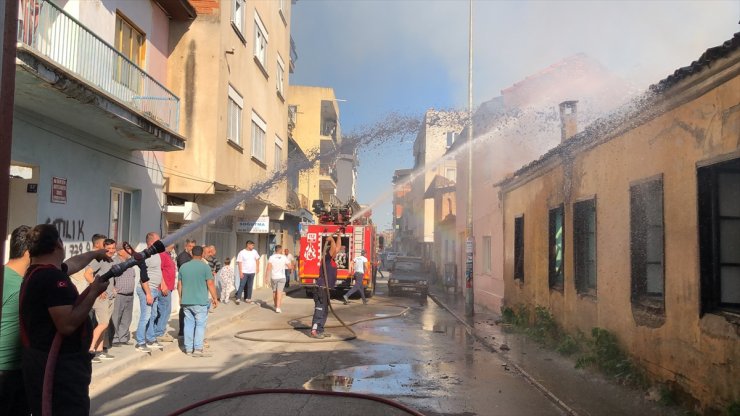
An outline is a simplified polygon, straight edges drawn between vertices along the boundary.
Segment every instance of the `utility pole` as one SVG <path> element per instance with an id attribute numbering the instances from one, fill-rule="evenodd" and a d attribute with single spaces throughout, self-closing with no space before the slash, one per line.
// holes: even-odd
<path id="1" fill-rule="evenodd" d="M 7 0 L 0 3 L 5 8 L 1 15 L 3 19 L 2 30 L 3 34 L 2 41 L 2 53 L 0 57 L 0 235 L 4 241 L 7 235 L 10 158 L 11 151 L 15 82 L 15 69 L 18 16 L 18 8 L 19 2 L 15 0 Z M 2 298 L 4 275 L 4 266 L 0 271 L 0 298 Z M 0 242 L 0 259 L 5 259 L 5 244 Z"/>
<path id="2" fill-rule="evenodd" d="M 468 76 L 469 80 L 468 85 L 468 173 L 467 196 L 467 213 L 466 236 L 466 286 L 465 309 L 466 316 L 474 316 L 474 310 L 473 262 L 474 245 L 473 228 L 473 194 L 472 196 L 473 188 L 472 184 L 473 178 L 473 148 L 472 144 L 473 134 L 473 113 L 472 109 L 473 105 L 472 87 L 473 81 L 473 0 L 469 0 L 469 55 Z"/>

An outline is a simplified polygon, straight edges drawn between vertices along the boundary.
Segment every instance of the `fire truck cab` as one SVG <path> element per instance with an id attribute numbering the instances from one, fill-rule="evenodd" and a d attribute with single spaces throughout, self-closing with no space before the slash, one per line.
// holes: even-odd
<path id="1" fill-rule="evenodd" d="M 318 224 L 304 224 L 301 228 L 299 263 L 298 268 L 300 283 L 304 288 L 308 297 L 312 297 L 316 284 L 321 266 L 321 250 L 326 244 L 326 238 L 336 233 L 340 236 L 340 245 L 335 256 L 335 261 L 337 265 L 337 282 L 335 288 L 330 288 L 333 293 L 343 294 L 352 287 L 352 277 L 349 270 L 353 260 L 365 250 L 365 256 L 370 264 L 370 269 L 365 271 L 364 284 L 366 297 L 370 297 L 375 293 L 377 264 L 377 246 L 376 229 L 370 218 L 370 212 L 360 214 L 361 208 L 354 200 L 345 205 L 334 207 L 326 207 L 322 201 L 318 200 L 313 203 L 314 212 L 318 217 Z"/>

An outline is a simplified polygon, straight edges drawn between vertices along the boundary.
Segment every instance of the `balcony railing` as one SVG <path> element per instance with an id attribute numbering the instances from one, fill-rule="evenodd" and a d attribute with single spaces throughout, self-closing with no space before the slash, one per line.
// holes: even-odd
<path id="1" fill-rule="evenodd" d="M 297 63 L 298 56 L 295 43 L 291 35 L 290 40 L 290 63 L 291 69 L 294 69 L 295 65 L 296 61 Z"/>
<path id="2" fill-rule="evenodd" d="M 335 169 L 329 166 L 320 166 L 320 172 L 319 170 L 320 175 L 327 176 L 328 176 L 336 183 L 338 182 L 338 178 Z"/>
<path id="3" fill-rule="evenodd" d="M 179 119 L 179 98 L 111 45 L 88 29 L 77 20 L 49 0 L 19 0 L 18 42 L 36 51 L 47 58 L 150 118 L 165 125 L 174 131 L 178 131 Z"/>

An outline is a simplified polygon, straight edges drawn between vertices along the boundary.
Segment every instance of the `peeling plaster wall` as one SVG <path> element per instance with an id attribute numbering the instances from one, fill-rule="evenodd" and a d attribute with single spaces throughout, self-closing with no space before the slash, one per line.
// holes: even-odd
<path id="1" fill-rule="evenodd" d="M 577 153 L 568 161 L 557 155 L 504 192 L 504 249 L 505 301 L 507 305 L 525 304 L 547 306 L 556 318 L 567 330 L 588 332 L 596 326 L 608 329 L 616 334 L 623 345 L 654 378 L 675 385 L 688 392 L 704 406 L 724 407 L 728 402 L 740 400 L 740 326 L 712 313 L 700 317 L 700 274 L 698 236 L 697 163 L 723 158 L 740 158 L 740 77 L 734 69 L 734 77 L 682 102 L 670 102 L 679 98 L 667 96 L 663 105 L 674 108 L 597 146 Z M 656 328 L 638 325 L 631 307 L 630 230 L 630 183 L 659 174 L 663 175 L 664 197 L 665 321 Z M 596 196 L 597 224 L 597 298 L 585 297 L 576 293 L 573 275 L 573 202 Z M 563 293 L 548 288 L 548 209 L 561 202 L 565 203 L 565 285 Z M 524 214 L 525 282 L 514 281 L 514 217 Z"/>

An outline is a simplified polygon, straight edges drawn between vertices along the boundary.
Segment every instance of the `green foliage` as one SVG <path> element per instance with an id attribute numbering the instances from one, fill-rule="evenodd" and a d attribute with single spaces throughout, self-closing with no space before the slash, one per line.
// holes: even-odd
<path id="1" fill-rule="evenodd" d="M 727 416 L 740 416 L 740 401 L 734 401 L 728 405 L 725 412 Z"/>
<path id="2" fill-rule="evenodd" d="M 665 386 L 661 386 L 659 392 L 660 398 L 659 403 L 665 406 L 673 406 L 677 404 L 677 401 L 673 391 Z"/>
<path id="3" fill-rule="evenodd" d="M 591 338 L 587 343 L 587 347 L 584 354 L 578 358 L 576 365 L 578 368 L 590 366 L 595 367 L 605 374 L 629 385 L 633 385 L 646 386 L 646 379 L 640 370 L 635 366 L 627 355 L 623 352 L 615 335 L 604 329 L 596 327 L 592 329 Z"/>
<path id="4" fill-rule="evenodd" d="M 572 355 L 581 351 L 581 345 L 583 342 L 582 340 L 573 336 L 569 334 L 565 334 L 561 339 L 555 350 L 561 354 L 568 356 Z M 582 332 L 578 334 L 582 337 Z"/>

